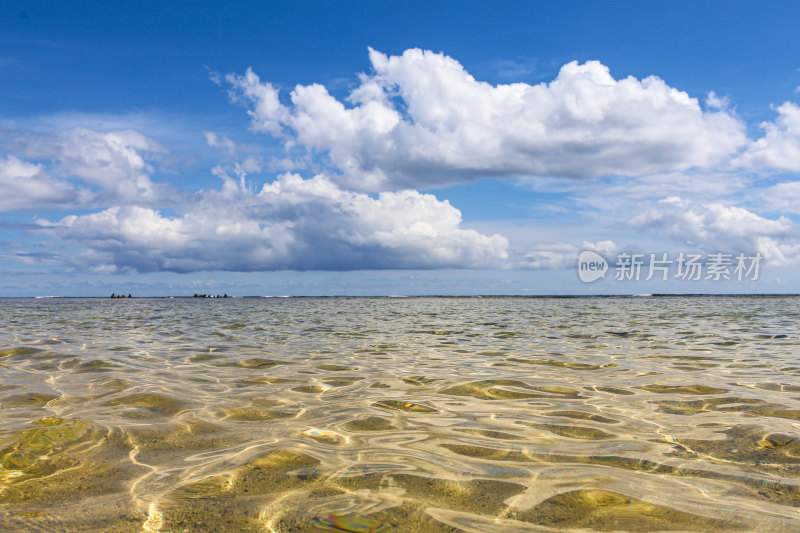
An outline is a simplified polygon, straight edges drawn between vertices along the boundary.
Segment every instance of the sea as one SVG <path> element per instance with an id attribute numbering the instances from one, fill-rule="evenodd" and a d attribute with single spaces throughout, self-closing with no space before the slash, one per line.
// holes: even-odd
<path id="1" fill-rule="evenodd" d="M 800 298 L 739 296 L 646 296 L 638 297 L 176 298 L 0 298 L 0 531 L 207 532 L 472 532 L 479 533 L 564 531 L 800 531 Z"/>

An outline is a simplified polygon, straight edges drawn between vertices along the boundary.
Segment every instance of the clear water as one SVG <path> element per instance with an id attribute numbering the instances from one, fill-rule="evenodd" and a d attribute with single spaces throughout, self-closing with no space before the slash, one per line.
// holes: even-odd
<path id="1" fill-rule="evenodd" d="M 519 532 L 565 530 L 800 531 L 800 357 L 798 353 L 800 298 L 673 297 L 669 298 L 511 298 L 31 299 L 0 299 L 0 531 L 420 531 Z"/>

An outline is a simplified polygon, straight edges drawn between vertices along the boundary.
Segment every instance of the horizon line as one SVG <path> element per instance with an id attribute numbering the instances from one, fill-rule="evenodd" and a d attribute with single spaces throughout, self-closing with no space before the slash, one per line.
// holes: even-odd
<path id="1" fill-rule="evenodd" d="M 622 297 L 626 298 L 663 297 L 800 297 L 800 293 L 618 293 L 613 294 L 445 294 L 371 295 L 336 294 L 328 295 L 241 295 L 237 296 L 227 295 L 227 297 L 220 295 L 199 296 L 189 295 L 151 295 L 111 298 L 110 296 L 84 295 L 73 296 L 61 295 L 11 296 L 0 296 L 0 299 L 151 299 L 246 299 L 301 298 L 384 298 L 388 299 L 399 298 L 609 298 Z"/>

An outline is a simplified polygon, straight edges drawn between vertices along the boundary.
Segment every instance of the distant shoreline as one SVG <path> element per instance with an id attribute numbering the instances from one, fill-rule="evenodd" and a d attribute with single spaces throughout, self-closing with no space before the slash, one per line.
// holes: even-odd
<path id="1" fill-rule="evenodd" d="M 494 295 L 490 294 L 484 295 L 292 295 L 238 296 L 197 298 L 191 295 L 155 296 L 134 296 L 130 298 L 118 298 L 122 300 L 144 299 L 219 300 L 244 299 L 324 299 L 329 298 L 368 299 L 422 299 L 426 298 L 459 299 L 502 298 L 535 299 L 570 299 L 593 298 L 704 298 L 708 297 L 721 298 L 795 298 L 800 297 L 799 293 L 673 293 L 654 293 L 652 294 L 598 294 L 564 295 L 557 294 L 549 295 Z M 107 296 L 0 296 L 0 300 L 21 299 L 118 299 Z"/>

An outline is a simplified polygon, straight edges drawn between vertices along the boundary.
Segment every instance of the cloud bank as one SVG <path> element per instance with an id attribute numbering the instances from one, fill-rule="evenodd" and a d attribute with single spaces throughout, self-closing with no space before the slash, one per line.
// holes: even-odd
<path id="1" fill-rule="evenodd" d="M 290 269 L 301 270 L 406 269 L 453 268 L 499 266 L 508 256 L 508 241 L 500 235 L 487 236 L 472 230 L 460 228 L 461 213 L 447 202 L 415 191 L 385 192 L 376 197 L 343 190 L 322 176 L 306 179 L 286 173 L 254 194 L 229 178 L 221 191 L 209 191 L 199 194 L 180 216 L 165 216 L 153 209 L 135 206 L 113 207 L 97 213 L 67 216 L 57 222 L 38 221 L 42 230 L 63 240 L 87 246 L 102 255 L 88 257 L 89 267 L 97 268 L 97 261 L 105 261 L 117 269 L 134 269 L 141 272 L 162 271 L 187 272 L 201 270 L 257 271 Z"/>
<path id="2" fill-rule="evenodd" d="M 45 170 L 42 165 L 21 160 L 13 155 L 0 158 L 0 188 L 4 192 L 0 197 L 0 211 L 27 210 L 47 209 L 57 205 L 64 205 L 73 203 L 82 195 L 71 183 L 50 177 Z"/>
<path id="3" fill-rule="evenodd" d="M 247 105 L 253 128 L 284 140 L 288 148 L 299 146 L 329 156 L 331 165 L 341 172 L 333 178 L 349 188 L 365 190 L 438 187 L 487 177 L 510 176 L 549 176 L 588 178 L 606 175 L 640 175 L 653 172 L 708 167 L 724 162 L 747 142 L 744 124 L 726 110 L 714 108 L 704 111 L 697 100 L 670 86 L 658 77 L 613 79 L 607 67 L 596 61 L 566 63 L 552 82 L 533 85 L 522 83 L 495 85 L 475 80 L 456 60 L 442 54 L 413 49 L 391 58 L 370 48 L 371 73 L 360 75 L 360 83 L 344 101 L 336 100 L 322 84 L 298 85 L 291 92 L 287 104 L 282 102 L 277 88 L 249 69 L 244 75 L 226 75 L 232 99 Z"/>
<path id="4" fill-rule="evenodd" d="M 703 104 L 657 77 L 615 79 L 605 65 L 596 61 L 566 63 L 550 83 L 492 84 L 474 79 L 458 61 L 442 54 L 413 49 L 394 57 L 369 49 L 370 71 L 360 75 L 358 85 L 340 100 L 320 84 L 298 85 L 287 94 L 252 71 L 213 78 L 226 86 L 233 101 L 246 106 L 252 130 L 280 139 L 286 158 L 264 158 L 255 147 L 205 129 L 195 133 L 219 158 L 208 172 L 222 181 L 221 188 L 180 194 L 158 179 L 158 160 L 167 152 L 159 142 L 135 129 L 59 126 L 50 131 L 20 135 L 0 159 L 0 211 L 38 211 L 91 210 L 88 214 L 37 216 L 37 231 L 78 247 L 75 255 L 47 255 L 74 268 L 99 272 L 151 272 L 477 268 L 557 269 L 571 266 L 582 247 L 611 253 L 631 244 L 616 234 L 613 242 L 595 232 L 590 244 L 578 231 L 625 226 L 686 246 L 761 252 L 771 263 L 787 265 L 800 260 L 800 240 L 795 222 L 781 213 L 798 214 L 799 183 L 777 173 L 800 172 L 800 107 L 788 102 L 776 107 L 777 119 L 761 124 L 763 137 L 751 141 L 727 98 L 710 93 Z M 580 213 L 584 227 L 554 236 L 559 242 L 536 242 L 524 249 L 514 249 L 504 236 L 465 228 L 459 209 L 423 190 L 488 178 L 526 178 L 528 183 L 552 183 L 562 204 L 545 206 L 564 216 Z M 257 187 L 246 179 L 266 168 L 301 169 L 309 175 L 282 174 Z"/>
<path id="5" fill-rule="evenodd" d="M 736 251 L 749 253 L 758 252 L 773 266 L 783 266 L 791 264 L 800 259 L 800 237 L 793 222 L 785 216 L 774 219 L 768 219 L 741 207 L 723 205 L 719 203 L 698 204 L 676 197 L 669 197 L 660 201 L 645 212 L 633 218 L 630 224 L 641 230 L 656 230 L 687 246 L 695 249 Z"/>
<path id="6" fill-rule="evenodd" d="M 7 155 L 4 160 L 0 159 L 0 182 L 3 186 L 3 194 L 0 200 L 0 211 L 59 209 L 80 207 L 88 208 L 111 204 L 142 204 L 162 202 L 175 193 L 170 186 L 153 182 L 151 178 L 154 168 L 145 158 L 165 151 L 158 142 L 134 130 L 122 130 L 105 132 L 92 130 L 82 127 L 75 127 L 62 130 L 22 135 L 14 143 L 19 155 Z"/>

